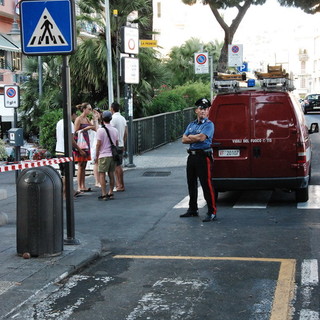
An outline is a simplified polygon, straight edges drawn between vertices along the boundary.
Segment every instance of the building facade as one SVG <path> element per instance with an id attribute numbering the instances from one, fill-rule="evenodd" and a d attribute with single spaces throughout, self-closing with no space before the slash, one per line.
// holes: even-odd
<path id="1" fill-rule="evenodd" d="M 23 79 L 22 72 L 22 55 L 21 53 L 19 36 L 15 39 L 14 31 L 18 32 L 19 12 L 17 5 L 16 0 L 0 0 L 0 105 L 1 127 L 1 138 L 5 132 L 13 126 L 14 114 L 14 110 L 11 108 L 4 108 L 4 85 L 20 84 Z"/>

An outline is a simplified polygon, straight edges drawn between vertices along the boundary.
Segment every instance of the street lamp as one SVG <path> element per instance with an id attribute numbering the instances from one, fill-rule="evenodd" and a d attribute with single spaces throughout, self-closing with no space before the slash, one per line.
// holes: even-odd
<path id="1" fill-rule="evenodd" d="M 6 34 L 10 36 L 12 41 L 13 41 L 16 46 L 20 41 L 20 31 L 18 23 L 16 22 L 16 18 L 14 18 L 14 22 L 12 24 L 10 32 Z M 18 47 L 20 47 L 19 45 Z"/>

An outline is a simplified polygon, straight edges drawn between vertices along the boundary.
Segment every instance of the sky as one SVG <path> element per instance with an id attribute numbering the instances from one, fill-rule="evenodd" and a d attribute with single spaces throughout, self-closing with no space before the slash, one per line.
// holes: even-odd
<path id="1" fill-rule="evenodd" d="M 281 7 L 276 0 L 267 0 L 266 4 L 262 6 L 251 6 L 242 21 L 234 37 L 233 44 L 243 44 L 244 60 L 251 60 L 254 65 L 258 64 L 259 60 L 269 60 L 270 64 L 284 62 L 288 61 L 291 54 L 296 54 L 300 46 L 303 47 L 306 40 L 313 35 L 320 21 L 320 13 L 313 15 L 305 13 L 300 9 L 296 8 Z M 226 14 L 226 19 L 229 24 L 235 15 L 235 10 L 229 10 Z"/>
<path id="2" fill-rule="evenodd" d="M 295 8 L 281 7 L 276 0 L 267 0 L 265 4 L 261 6 L 251 6 L 244 17 L 234 37 L 233 44 L 243 44 L 244 60 L 251 62 L 252 67 L 256 68 L 260 60 L 270 61 L 270 64 L 289 61 L 288 56 L 293 53 L 297 55 L 298 46 L 303 46 L 308 37 L 313 36 L 314 30 L 318 28 L 320 36 L 320 13 L 313 15 L 304 13 L 301 9 Z M 198 4 L 188 9 L 183 18 L 187 22 L 185 32 L 199 38 L 204 42 L 217 40 L 222 42 L 224 38 L 224 32 L 214 17 L 209 7 Z M 229 9 L 224 12 L 224 17 L 228 26 L 235 17 L 237 13 L 237 9 Z M 194 19 L 196 11 L 200 19 Z"/>

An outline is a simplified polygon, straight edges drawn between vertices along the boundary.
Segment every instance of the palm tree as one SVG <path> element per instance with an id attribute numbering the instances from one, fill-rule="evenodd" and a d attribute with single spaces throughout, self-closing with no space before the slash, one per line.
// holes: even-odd
<path id="1" fill-rule="evenodd" d="M 219 57 L 219 52 L 223 44 L 216 41 L 205 44 L 203 44 L 199 39 L 193 38 L 188 40 L 180 47 L 173 47 L 169 55 L 170 59 L 167 62 L 167 70 L 171 75 L 171 86 L 181 85 L 189 81 L 195 81 L 199 80 L 204 81 L 209 81 L 209 75 L 196 75 L 194 71 L 194 53 L 201 52 L 208 52 L 209 56 L 212 56 L 213 58 L 214 65 L 216 65 Z"/>
<path id="2" fill-rule="evenodd" d="M 103 3 L 99 0 L 81 0 L 78 5 L 82 12 L 78 17 L 78 27 L 85 25 L 87 27 L 91 25 L 96 34 L 96 38 L 83 38 L 78 47 L 77 51 L 70 59 L 70 63 L 72 78 L 72 87 L 78 100 L 88 100 L 93 103 L 106 107 L 107 103 L 106 95 L 107 89 L 107 68 L 106 60 L 107 54 L 105 36 L 105 12 Z M 147 35 L 147 31 L 152 15 L 152 4 L 151 0 L 134 0 L 136 1 L 122 0 L 118 1 L 110 0 L 110 12 L 117 8 L 119 15 L 111 17 L 110 22 L 112 45 L 113 67 L 114 73 L 118 62 L 119 34 L 120 26 L 125 25 L 129 14 L 134 11 L 138 11 L 139 15 L 137 19 L 131 22 L 138 23 L 140 32 Z M 134 86 L 134 94 L 137 99 L 143 99 L 148 92 L 151 93 L 153 88 L 159 81 L 155 81 L 153 76 L 149 79 L 144 73 L 146 68 L 141 67 L 141 83 L 138 87 Z M 148 51 L 150 60 L 151 58 L 158 66 L 160 61 L 156 61 L 155 54 Z M 148 53 L 141 51 L 140 59 L 146 58 Z M 137 101 L 140 106 L 144 101 Z M 144 66 L 142 59 L 139 65 Z M 164 72 L 156 74 L 160 77 Z M 140 86 L 143 92 L 138 91 Z M 116 75 L 114 75 L 113 79 L 117 79 Z"/>
<path id="3" fill-rule="evenodd" d="M 19 111 L 21 117 L 20 120 L 21 125 L 25 133 L 29 133 L 29 135 L 39 135 L 39 123 L 41 118 L 49 109 L 60 109 L 62 104 L 61 85 L 61 68 L 62 60 L 60 56 L 44 56 L 42 59 L 43 66 L 42 75 L 42 80 L 43 92 L 41 98 L 39 95 L 38 66 L 38 62 L 36 57 L 28 57 L 25 61 L 26 76 L 29 79 L 21 85 L 22 98 L 21 99 L 21 104 Z"/>

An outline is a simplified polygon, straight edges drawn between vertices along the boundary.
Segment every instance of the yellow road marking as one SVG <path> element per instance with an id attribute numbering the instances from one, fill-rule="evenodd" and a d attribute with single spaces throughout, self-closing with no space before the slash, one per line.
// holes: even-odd
<path id="1" fill-rule="evenodd" d="M 184 256 L 173 256 L 139 255 L 117 255 L 113 258 L 120 259 L 143 259 L 170 260 L 168 259 L 177 260 L 204 260 L 245 261 L 274 262 L 280 262 L 280 268 L 276 288 L 274 296 L 270 320 L 291 320 L 290 304 L 293 298 L 294 291 L 295 273 L 296 259 L 263 258 L 243 257 L 206 257 Z"/>

